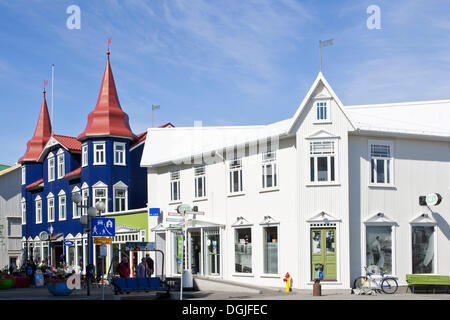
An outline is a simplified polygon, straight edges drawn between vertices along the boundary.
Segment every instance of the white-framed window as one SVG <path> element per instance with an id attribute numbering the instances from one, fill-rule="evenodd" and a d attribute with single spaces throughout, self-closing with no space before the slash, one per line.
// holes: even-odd
<path id="1" fill-rule="evenodd" d="M 82 145 L 82 167 L 84 167 L 88 166 L 88 144 L 86 143 Z"/>
<path id="2" fill-rule="evenodd" d="M 337 174 L 336 153 L 337 155 L 335 141 L 329 140 L 324 141 L 310 141 L 310 181 L 315 183 L 330 182 L 335 182 Z"/>
<path id="3" fill-rule="evenodd" d="M 252 227 L 240 227 L 235 229 L 235 264 L 235 273 L 253 273 L 252 262 Z"/>
<path id="4" fill-rule="evenodd" d="M 55 220 L 55 205 L 54 198 L 53 194 L 50 193 L 47 198 L 47 214 L 48 222 L 54 222 Z"/>
<path id="5" fill-rule="evenodd" d="M 64 151 L 61 149 L 60 148 L 57 154 L 57 164 L 58 172 L 57 176 L 59 180 L 60 179 L 64 177 L 65 173 L 65 160 Z"/>
<path id="6" fill-rule="evenodd" d="M 412 274 L 436 274 L 436 226 L 431 224 L 424 224 L 420 225 L 411 225 L 411 239 Z"/>
<path id="7" fill-rule="evenodd" d="M 66 196 L 64 192 L 60 192 L 59 197 L 59 220 L 61 221 L 66 220 L 67 216 L 66 203 Z"/>
<path id="8" fill-rule="evenodd" d="M 113 186 L 114 200 L 114 211 L 124 211 L 128 210 L 128 188 L 124 183 L 120 181 Z"/>
<path id="9" fill-rule="evenodd" d="M 279 250 L 278 243 L 278 225 L 269 225 L 267 226 L 263 226 L 263 274 L 278 274 L 278 254 Z"/>
<path id="10" fill-rule="evenodd" d="M 87 209 L 89 205 L 89 187 L 84 185 L 82 187 L 82 199 L 81 204 L 82 202 L 82 207 L 81 211 L 82 215 L 87 215 Z"/>
<path id="11" fill-rule="evenodd" d="M 230 194 L 234 193 L 238 193 L 243 191 L 242 172 L 242 159 L 240 158 L 236 158 L 234 159 L 229 161 L 229 192 Z"/>
<path id="12" fill-rule="evenodd" d="M 181 199 L 180 190 L 180 170 L 178 170 L 170 172 L 170 200 L 173 201 L 178 201 Z"/>
<path id="13" fill-rule="evenodd" d="M 107 187 L 93 187 L 93 205 L 95 208 L 95 204 L 100 201 L 103 201 L 105 205 L 105 212 L 108 212 L 107 189 Z"/>
<path id="14" fill-rule="evenodd" d="M 316 119 L 318 121 L 327 121 L 330 119 L 329 114 L 328 105 L 327 101 L 317 101 L 316 104 L 316 110 L 317 114 Z"/>
<path id="15" fill-rule="evenodd" d="M 72 215 L 73 219 L 75 219 L 80 218 L 82 213 L 82 207 L 74 202 L 73 203 Z M 76 187 L 72 192 L 72 199 L 74 195 L 77 194 L 81 196 L 81 193 L 78 187 Z"/>
<path id="16" fill-rule="evenodd" d="M 206 196 L 206 170 L 204 165 L 202 165 L 194 168 L 195 198 L 205 198 Z"/>
<path id="17" fill-rule="evenodd" d="M 370 184 L 379 185 L 393 185 L 393 143 L 389 141 L 385 141 L 369 140 L 370 172 Z"/>
<path id="18" fill-rule="evenodd" d="M 94 165 L 102 165 L 106 164 L 105 151 L 105 142 L 95 142 L 93 143 L 94 149 Z"/>
<path id="19" fill-rule="evenodd" d="M 387 274 L 393 274 L 394 267 L 394 263 L 393 259 L 395 255 L 393 243 L 394 238 L 393 235 L 393 230 L 394 226 L 391 224 L 373 224 L 369 225 L 366 225 L 366 266 L 377 266 L 381 272 L 382 269 Z"/>
<path id="20" fill-rule="evenodd" d="M 22 221 L 22 225 L 25 225 L 26 223 L 26 202 L 25 198 L 22 198 L 21 203 L 21 207 Z"/>
<path id="21" fill-rule="evenodd" d="M 51 152 L 48 157 L 48 181 L 54 181 L 55 179 L 55 159 L 53 154 Z"/>
<path id="22" fill-rule="evenodd" d="M 26 183 L 26 168 L 27 167 L 23 166 L 21 168 L 21 181 L 22 185 L 25 185 Z"/>
<path id="23" fill-rule="evenodd" d="M 42 223 L 42 201 L 40 196 L 37 196 L 35 200 L 35 211 L 36 219 L 35 217 L 36 224 L 41 223 Z"/>
<path id="24" fill-rule="evenodd" d="M 274 188 L 278 186 L 278 174 L 277 170 L 276 151 L 269 151 L 262 154 L 262 188 L 265 189 Z"/>
<path id="25" fill-rule="evenodd" d="M 125 166 L 126 164 L 126 151 L 125 153 L 126 148 L 126 144 L 122 142 L 114 142 L 114 165 L 121 165 Z"/>

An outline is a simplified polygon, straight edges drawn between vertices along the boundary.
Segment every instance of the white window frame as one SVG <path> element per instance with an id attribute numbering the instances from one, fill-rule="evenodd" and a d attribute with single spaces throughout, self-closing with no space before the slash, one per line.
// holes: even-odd
<path id="1" fill-rule="evenodd" d="M 55 198 L 53 194 L 51 192 L 47 197 L 47 221 L 50 222 L 54 222 L 55 220 Z M 51 207 L 50 204 L 52 200 L 53 204 Z M 52 220 L 51 217 L 51 211 L 52 213 Z"/>
<path id="2" fill-rule="evenodd" d="M 126 166 L 126 143 L 122 142 L 114 142 L 114 165 L 125 166 Z M 119 146 L 123 147 L 123 149 L 122 151 L 118 151 L 117 148 Z M 121 158 L 122 159 L 118 159 L 118 155 L 120 157 L 121 154 Z M 120 160 L 122 161 L 117 161 Z"/>
<path id="3" fill-rule="evenodd" d="M 60 179 L 64 177 L 65 173 L 65 157 L 63 149 L 59 149 L 57 153 L 57 178 Z"/>
<path id="4" fill-rule="evenodd" d="M 82 215 L 83 216 L 87 215 L 87 208 L 89 205 L 89 198 L 90 200 L 89 191 L 89 187 L 88 185 L 84 183 L 81 190 L 82 202 L 81 200 L 82 207 L 81 211 Z"/>
<path id="5" fill-rule="evenodd" d="M 233 159 L 228 161 L 228 195 L 239 195 L 244 193 L 243 184 L 243 158 L 241 157 L 236 157 Z M 238 171 L 237 181 L 238 179 L 238 189 L 237 191 L 233 190 L 234 184 L 234 173 Z"/>
<path id="6" fill-rule="evenodd" d="M 206 189 L 206 167 L 207 166 L 203 165 L 202 166 L 198 166 L 194 167 L 194 199 L 199 200 L 205 199 L 207 198 Z M 201 181 L 203 188 L 203 194 L 200 195 L 199 185 L 199 181 Z"/>
<path id="7" fill-rule="evenodd" d="M 72 211 L 72 219 L 80 219 L 80 218 L 82 214 L 82 208 L 79 204 L 78 207 L 76 203 L 72 201 L 73 208 Z M 81 197 L 81 192 L 79 188 L 77 187 L 75 187 L 72 191 L 72 199 L 75 194 L 79 194 Z M 79 212 L 81 214 L 78 214 L 78 208 L 80 209 Z"/>
<path id="8" fill-rule="evenodd" d="M 52 152 L 48 156 L 47 160 L 48 170 L 48 181 L 50 182 L 55 180 L 55 158 Z M 49 164 L 52 163 L 52 166 Z"/>
<path id="9" fill-rule="evenodd" d="M 181 178 L 180 180 L 181 175 L 181 171 L 178 169 L 179 170 L 174 170 L 169 172 L 170 186 L 170 202 L 173 203 L 177 202 L 181 202 L 180 184 Z M 178 197 L 176 199 L 175 196 L 174 187 L 176 187 L 178 192 L 177 193 Z"/>
<path id="10" fill-rule="evenodd" d="M 316 124 L 327 124 L 332 123 L 331 120 L 331 103 L 332 99 L 330 98 L 319 98 L 315 100 L 313 105 L 314 107 L 314 115 L 313 119 L 314 119 L 313 123 Z M 325 111 L 326 117 L 322 118 L 319 115 L 319 108 L 323 108 Z M 319 105 L 322 104 L 324 105 Z"/>
<path id="11" fill-rule="evenodd" d="M 42 222 L 42 201 L 40 196 L 37 196 L 35 199 L 35 223 L 37 224 L 41 224 Z M 38 205 L 39 203 L 39 207 Z"/>
<path id="12" fill-rule="evenodd" d="M 409 234 L 409 274 L 413 274 L 413 254 L 412 235 L 413 227 L 434 227 L 433 238 L 434 251 L 433 256 L 433 273 L 428 273 L 428 275 L 437 275 L 439 274 L 438 265 L 439 267 L 438 260 L 438 236 L 437 234 L 439 229 L 437 224 L 435 223 L 410 223 Z"/>
<path id="13" fill-rule="evenodd" d="M 26 183 L 26 168 L 27 167 L 23 166 L 21 168 L 21 173 L 22 185 L 25 185 Z"/>
<path id="14" fill-rule="evenodd" d="M 120 181 L 114 185 L 113 188 L 113 210 L 114 212 L 121 211 L 127 211 L 128 209 L 128 186 L 127 186 L 122 182 Z M 118 210 L 116 204 L 116 192 L 117 190 L 121 190 L 125 191 L 124 203 L 124 207 L 122 210 Z"/>
<path id="15" fill-rule="evenodd" d="M 21 201 L 21 207 L 22 221 L 22 225 L 26 225 L 26 202 L 25 198 L 22 198 Z"/>
<path id="16" fill-rule="evenodd" d="M 88 158 L 89 160 L 88 153 L 88 144 L 86 143 L 82 145 L 82 165 L 80 166 L 84 167 L 88 166 Z"/>
<path id="17" fill-rule="evenodd" d="M 394 145 L 393 141 L 379 140 L 368 140 L 368 157 L 369 161 L 368 165 L 369 169 L 369 180 L 368 182 L 369 186 L 394 186 Z M 376 156 L 372 157 L 372 145 L 376 145 L 387 146 L 389 147 L 389 157 L 378 157 Z M 385 172 L 384 170 L 385 178 L 385 182 L 379 183 L 377 181 L 377 160 L 384 160 L 384 164 Z M 375 160 L 374 170 L 373 171 L 374 182 L 372 182 L 372 160 Z M 389 159 L 389 178 L 387 174 L 388 171 L 387 162 Z M 386 183 L 387 179 L 389 179 L 389 183 Z"/>
<path id="18" fill-rule="evenodd" d="M 65 193 L 62 189 L 61 191 L 58 195 L 58 219 L 59 221 L 63 221 L 67 220 L 67 198 Z M 61 214 L 63 212 L 64 212 L 64 216 L 63 218 Z M 62 201 L 63 200 L 65 201 Z"/>
<path id="19" fill-rule="evenodd" d="M 339 166 L 338 157 L 339 157 L 338 146 L 338 139 L 321 139 L 319 140 L 309 140 L 308 143 L 308 184 L 313 185 L 332 185 L 339 184 L 339 169 L 338 171 Z M 323 158 L 321 157 L 327 158 L 327 180 L 322 181 L 318 181 L 318 158 Z M 312 145 L 315 143 L 328 143 L 329 141 L 333 147 L 332 153 L 312 153 Z M 334 157 L 334 180 L 331 180 L 331 157 Z M 313 159 L 314 165 L 314 180 L 311 180 L 311 159 Z"/>
<path id="20" fill-rule="evenodd" d="M 262 172 L 261 189 L 265 191 L 272 190 L 277 190 L 279 187 L 278 163 L 277 158 L 277 152 L 275 151 L 268 151 L 261 154 L 261 168 Z M 267 169 L 268 167 L 272 167 L 272 186 L 270 187 L 267 186 Z M 270 155 L 274 155 L 271 158 Z"/>
<path id="21" fill-rule="evenodd" d="M 106 143 L 104 142 L 93 142 L 93 165 L 106 165 Z M 103 150 L 101 151 L 97 150 L 98 145 L 99 146 L 102 146 Z M 102 154 L 103 159 L 99 159 L 99 158 Z M 104 161 L 99 161 L 99 160 L 103 160 Z"/>
<path id="22" fill-rule="evenodd" d="M 103 199 L 105 204 L 105 211 L 102 213 L 107 213 L 108 211 L 108 189 L 107 185 L 106 185 L 100 181 L 93 185 L 92 188 L 92 198 L 93 196 L 92 206 L 96 207 L 95 206 L 95 205 L 98 199 Z M 104 190 L 105 194 L 104 197 L 97 197 L 96 192 L 96 191 L 100 191 L 98 190 Z"/>
<path id="23" fill-rule="evenodd" d="M 280 227 L 279 223 L 269 223 L 265 224 L 261 224 L 262 230 L 262 240 L 263 244 L 262 249 L 262 256 L 263 262 L 261 272 L 261 276 L 264 277 L 280 277 Z M 264 232 L 264 228 L 268 228 L 266 227 L 276 227 L 277 229 L 277 269 L 278 273 L 271 274 L 267 273 L 264 273 L 264 239 L 265 237 Z"/>
<path id="24" fill-rule="evenodd" d="M 234 265 L 232 273 L 235 276 L 244 276 L 253 277 L 255 272 L 254 265 L 255 261 L 254 248 L 255 250 L 254 243 L 254 234 L 253 225 L 244 225 L 240 226 L 233 226 L 233 255 Z M 236 271 L 236 246 L 235 248 L 236 242 L 236 231 L 240 229 L 250 229 L 251 241 L 252 248 L 251 259 L 251 264 L 252 272 L 250 273 L 240 272 Z"/>
<path id="25" fill-rule="evenodd" d="M 396 224 L 393 222 L 365 222 L 363 230 L 363 237 L 362 241 L 363 247 L 363 256 L 364 266 L 368 267 L 367 262 L 367 227 L 391 227 L 391 250 L 392 268 L 392 272 L 390 276 L 396 276 L 396 269 L 397 265 L 396 258 L 397 253 L 396 250 Z"/>

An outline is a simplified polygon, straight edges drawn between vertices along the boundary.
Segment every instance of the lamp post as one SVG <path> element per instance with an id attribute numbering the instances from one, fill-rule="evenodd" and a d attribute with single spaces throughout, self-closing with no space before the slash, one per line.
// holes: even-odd
<path id="1" fill-rule="evenodd" d="M 97 211 L 101 211 L 105 209 L 105 205 L 102 201 L 96 202 L 95 207 L 90 207 L 90 199 L 87 195 L 87 205 L 80 204 L 82 200 L 81 194 L 76 193 L 72 196 L 72 200 L 76 205 L 78 211 L 78 206 L 82 208 L 87 209 L 87 215 L 80 216 L 80 222 L 85 225 L 85 229 L 88 238 L 87 251 L 89 265 L 92 264 L 91 259 L 90 249 L 91 245 L 90 224 L 90 217 L 97 217 Z M 87 266 L 85 266 L 87 283 L 87 295 L 90 295 L 90 282 L 87 276 Z"/>
<path id="2" fill-rule="evenodd" d="M 49 237 L 48 252 L 47 262 L 49 265 L 53 265 L 52 263 L 51 246 L 51 239 L 54 229 L 52 225 L 51 223 L 48 229 L 49 233 Z"/>

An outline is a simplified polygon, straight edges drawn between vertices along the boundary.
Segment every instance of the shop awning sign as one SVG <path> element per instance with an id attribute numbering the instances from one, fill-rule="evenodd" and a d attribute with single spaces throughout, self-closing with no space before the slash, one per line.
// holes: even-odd
<path id="1" fill-rule="evenodd" d="M 110 237 L 95 237 L 93 238 L 94 240 L 94 244 L 98 244 L 103 245 L 108 244 L 112 244 L 112 238 Z"/>
<path id="2" fill-rule="evenodd" d="M 94 237 L 110 237 L 115 236 L 115 219 L 113 218 L 92 218 L 91 221 L 91 235 Z"/>

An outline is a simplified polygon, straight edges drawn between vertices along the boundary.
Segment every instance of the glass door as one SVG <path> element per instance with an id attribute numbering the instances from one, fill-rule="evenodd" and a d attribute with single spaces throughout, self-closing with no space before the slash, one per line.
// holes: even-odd
<path id="1" fill-rule="evenodd" d="M 336 228 L 315 228 L 311 230 L 311 275 L 313 280 L 315 277 L 314 273 L 317 266 L 322 264 L 323 268 L 323 280 L 334 281 L 337 279 L 336 246 Z"/>
<path id="2" fill-rule="evenodd" d="M 220 275 L 220 235 L 219 228 L 215 228 L 213 229 L 204 231 L 204 241 L 206 249 L 205 252 L 205 274 L 208 275 L 216 275 L 214 276 Z"/>
<path id="3" fill-rule="evenodd" d="M 198 231 L 189 231 L 189 241 L 190 239 L 189 246 L 189 253 L 190 253 L 189 257 L 190 267 L 192 274 L 195 274 L 200 273 L 200 264 L 201 242 L 201 233 Z"/>

